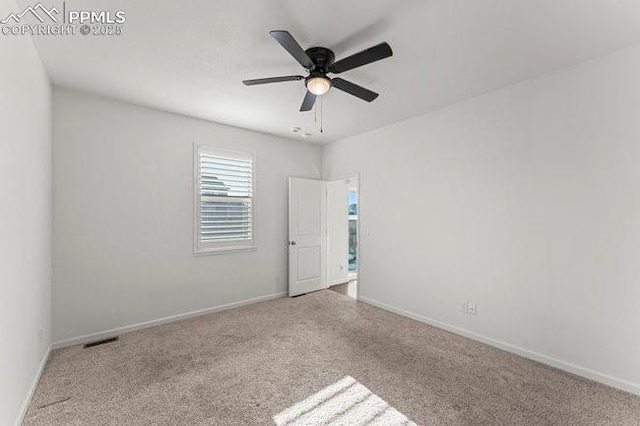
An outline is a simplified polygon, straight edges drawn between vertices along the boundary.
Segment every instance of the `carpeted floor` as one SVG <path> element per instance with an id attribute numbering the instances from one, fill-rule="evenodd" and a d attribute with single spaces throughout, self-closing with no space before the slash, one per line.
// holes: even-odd
<path id="1" fill-rule="evenodd" d="M 323 291 L 296 298 L 284 298 L 122 335 L 119 341 L 92 348 L 73 347 L 53 352 L 39 384 L 24 424 L 29 426 L 42 425 L 267 425 L 284 424 L 309 409 L 300 408 L 325 394 L 342 383 L 379 405 L 389 404 L 392 413 L 421 425 L 640 425 L 640 398 L 551 368 L 356 301 L 331 291 Z M 295 424 L 305 424 L 298 416 Z"/>

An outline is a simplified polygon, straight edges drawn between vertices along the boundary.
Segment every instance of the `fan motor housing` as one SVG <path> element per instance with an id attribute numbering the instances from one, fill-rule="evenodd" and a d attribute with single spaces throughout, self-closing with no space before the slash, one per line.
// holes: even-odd
<path id="1" fill-rule="evenodd" d="M 321 47 L 311 47 L 305 51 L 305 52 L 313 62 L 315 66 L 309 71 L 316 71 L 327 72 L 327 68 L 335 61 L 335 55 L 333 51 L 327 48 Z"/>

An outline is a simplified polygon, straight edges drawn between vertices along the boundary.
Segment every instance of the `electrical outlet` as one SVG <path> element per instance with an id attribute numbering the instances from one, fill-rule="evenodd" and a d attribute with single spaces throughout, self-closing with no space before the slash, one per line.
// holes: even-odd
<path id="1" fill-rule="evenodd" d="M 477 315 L 477 312 L 478 306 L 477 302 L 469 301 L 461 301 L 460 304 L 460 312 L 471 315 Z"/>

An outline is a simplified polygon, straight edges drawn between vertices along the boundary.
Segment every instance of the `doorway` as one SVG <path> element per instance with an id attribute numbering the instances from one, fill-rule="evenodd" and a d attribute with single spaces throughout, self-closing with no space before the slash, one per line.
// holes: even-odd
<path id="1" fill-rule="evenodd" d="M 357 300 L 358 286 L 359 251 L 358 242 L 359 184 L 358 175 L 353 175 L 345 178 L 327 182 L 327 264 L 328 288 Z"/>
<path id="2" fill-rule="evenodd" d="M 331 181 L 289 177 L 289 296 L 293 297 L 328 288 L 355 299 L 358 297 L 358 275 L 360 266 L 359 231 L 359 177 L 356 175 Z"/>

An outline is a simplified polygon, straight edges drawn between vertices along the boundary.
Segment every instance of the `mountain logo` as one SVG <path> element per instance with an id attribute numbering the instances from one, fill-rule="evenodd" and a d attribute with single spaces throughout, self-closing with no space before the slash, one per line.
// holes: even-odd
<path id="1" fill-rule="evenodd" d="M 12 13 L 6 18 L 0 22 L 2 24 L 6 24 L 13 20 L 15 23 L 19 23 L 25 15 L 30 14 L 32 15 L 42 23 L 45 23 L 43 16 L 47 17 L 55 23 L 59 22 L 58 21 L 54 14 L 59 14 L 59 10 L 54 7 L 48 10 L 42 3 L 38 3 L 37 5 L 33 6 L 29 6 L 24 9 L 21 13 L 17 14 Z"/>

